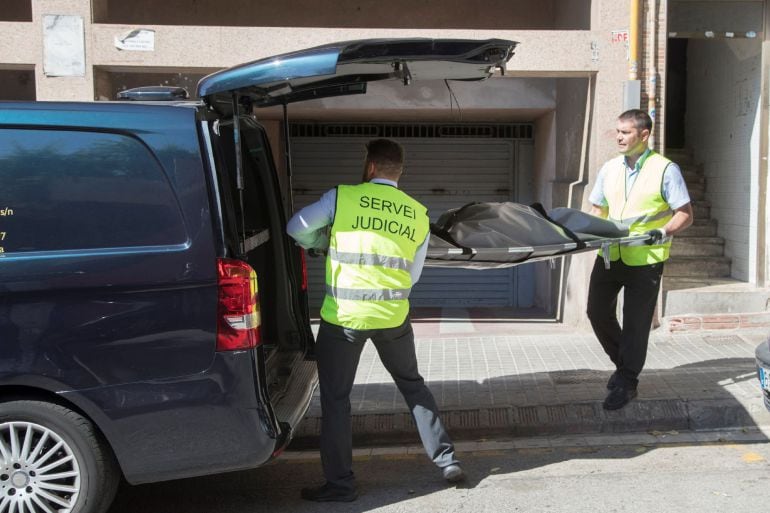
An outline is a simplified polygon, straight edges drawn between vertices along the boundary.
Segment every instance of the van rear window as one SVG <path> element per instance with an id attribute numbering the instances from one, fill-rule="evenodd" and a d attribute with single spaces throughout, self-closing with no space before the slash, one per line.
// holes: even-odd
<path id="1" fill-rule="evenodd" d="M 67 130 L 1 129 L 0 134 L 0 247 L 4 253 L 165 245 L 184 243 L 187 237 L 179 206 L 167 177 L 148 147 L 135 138 L 121 134 Z"/>

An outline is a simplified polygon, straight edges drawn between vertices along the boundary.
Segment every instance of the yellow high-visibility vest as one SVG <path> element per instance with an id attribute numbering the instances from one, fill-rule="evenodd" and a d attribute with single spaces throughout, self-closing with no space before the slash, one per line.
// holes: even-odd
<path id="1" fill-rule="evenodd" d="M 664 227 L 673 216 L 673 212 L 662 194 L 664 172 L 671 161 L 660 155 L 651 151 L 642 163 L 639 174 L 628 191 L 626 184 L 627 171 L 623 156 L 613 159 L 608 166 L 604 180 L 603 192 L 609 208 L 609 219 L 629 226 L 629 235 L 640 235 L 650 230 Z M 610 261 L 621 259 L 628 266 L 640 266 L 662 262 L 668 259 L 671 243 L 670 239 L 659 244 L 649 245 L 642 243 L 627 245 L 613 244 L 610 248 Z"/>
<path id="2" fill-rule="evenodd" d="M 388 184 L 366 183 L 351 186 L 339 185 L 337 191 L 335 217 L 331 228 L 329 252 L 326 261 L 326 293 L 320 316 L 327 322 L 348 328 L 361 330 L 390 328 L 402 325 L 410 311 L 408 299 L 412 284 L 410 272 L 417 251 L 429 232 L 429 223 L 426 207 L 395 187 Z"/>

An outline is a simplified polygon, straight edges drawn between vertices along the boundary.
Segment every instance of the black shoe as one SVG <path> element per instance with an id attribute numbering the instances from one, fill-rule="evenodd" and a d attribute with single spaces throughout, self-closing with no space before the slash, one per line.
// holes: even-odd
<path id="1" fill-rule="evenodd" d="M 358 492 L 354 489 L 350 489 L 333 486 L 327 483 L 318 487 L 306 488 L 301 489 L 301 497 L 306 500 L 318 502 L 352 502 L 358 498 Z"/>
<path id="2" fill-rule="evenodd" d="M 457 483 L 465 480 L 465 474 L 461 467 L 457 464 L 452 464 L 442 468 L 442 474 L 445 480 L 451 483 Z"/>
<path id="3" fill-rule="evenodd" d="M 603 408 L 606 410 L 616 410 L 622 408 L 638 395 L 636 388 L 631 388 L 624 386 L 626 385 L 619 384 L 609 392 L 603 403 Z"/>
<path id="4" fill-rule="evenodd" d="M 610 377 L 607 383 L 606 387 L 609 391 L 621 385 L 620 377 L 619 376 L 617 371 L 615 371 Z"/>

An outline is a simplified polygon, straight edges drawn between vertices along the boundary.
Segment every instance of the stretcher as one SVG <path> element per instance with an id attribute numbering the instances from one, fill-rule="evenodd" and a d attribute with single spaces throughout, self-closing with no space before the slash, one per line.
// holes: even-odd
<path id="1" fill-rule="evenodd" d="M 425 265 L 431 267 L 454 267 L 470 269 L 497 269 L 589 251 L 604 249 L 605 265 L 609 267 L 608 248 L 613 245 L 644 245 L 650 239 L 650 235 L 629 235 L 628 226 L 593 216 L 575 209 L 567 208 L 557 208 L 547 212 L 538 204 L 530 206 L 510 202 L 500 203 L 470 203 L 460 208 L 447 211 L 432 225 Z"/>

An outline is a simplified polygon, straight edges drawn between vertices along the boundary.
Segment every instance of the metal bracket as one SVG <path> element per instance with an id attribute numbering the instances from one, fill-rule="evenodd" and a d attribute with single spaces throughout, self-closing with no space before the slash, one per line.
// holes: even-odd
<path id="1" fill-rule="evenodd" d="M 610 253 L 609 248 L 610 250 L 611 243 L 605 242 L 606 243 L 602 243 L 601 247 L 604 263 L 605 269 L 609 270 L 610 268 L 611 261 L 610 260 Z"/>

